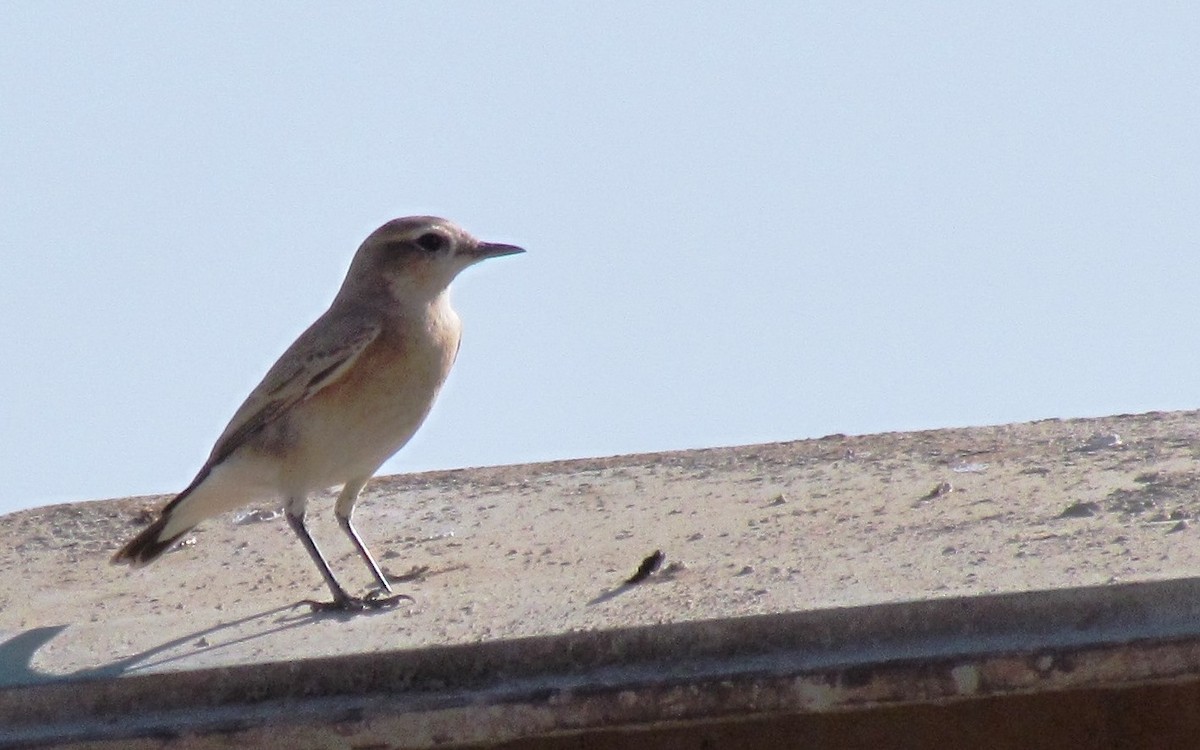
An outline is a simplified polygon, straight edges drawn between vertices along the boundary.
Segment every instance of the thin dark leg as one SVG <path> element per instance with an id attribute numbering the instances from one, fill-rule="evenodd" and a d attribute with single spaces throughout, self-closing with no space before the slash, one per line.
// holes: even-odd
<path id="1" fill-rule="evenodd" d="M 350 517 L 338 514 L 337 518 L 342 529 L 349 537 L 360 555 L 371 571 L 383 591 L 391 593 L 392 589 L 382 570 L 376 562 L 358 533 L 352 524 Z"/>
<path id="2" fill-rule="evenodd" d="M 300 539 L 313 561 L 317 566 L 333 595 L 333 600 L 329 602 L 320 602 L 313 600 L 301 601 L 310 605 L 314 611 L 326 611 L 333 610 L 347 612 L 371 610 L 393 606 L 404 600 L 412 600 L 409 596 L 402 595 L 382 597 L 376 591 L 363 598 L 349 596 L 335 578 L 327 562 L 309 533 L 304 523 L 304 513 L 285 509 L 285 516 L 293 530 Z"/>
<path id="3" fill-rule="evenodd" d="M 287 509 L 285 515 L 290 526 L 303 544 L 309 555 L 320 571 L 333 596 L 333 606 L 343 605 L 351 599 L 335 578 L 328 564 L 304 524 L 304 512 L 297 514 Z"/>

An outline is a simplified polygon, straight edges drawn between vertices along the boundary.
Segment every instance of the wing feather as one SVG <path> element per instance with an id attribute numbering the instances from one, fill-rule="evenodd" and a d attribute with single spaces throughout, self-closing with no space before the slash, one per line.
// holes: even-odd
<path id="1" fill-rule="evenodd" d="M 215 445 L 210 462 L 218 462 L 242 445 L 245 440 L 294 405 L 307 399 L 337 380 L 348 371 L 358 357 L 379 335 L 381 327 L 378 321 L 362 316 L 341 316 L 334 320 L 319 319 L 288 348 L 238 410 Z"/>
<path id="2" fill-rule="evenodd" d="M 335 318 L 329 318 L 327 313 L 310 327 L 287 349 L 237 411 L 217 441 L 207 461 L 189 487 L 170 503 L 164 511 L 185 497 L 204 480 L 212 469 L 263 429 L 288 411 L 294 405 L 308 399 L 343 376 L 367 347 L 379 336 L 382 326 L 376 317 L 360 314 L 342 314 Z"/>

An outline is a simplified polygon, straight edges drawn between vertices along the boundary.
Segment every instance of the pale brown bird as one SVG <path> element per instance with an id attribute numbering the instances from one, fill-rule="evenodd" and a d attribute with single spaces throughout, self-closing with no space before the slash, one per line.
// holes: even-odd
<path id="1" fill-rule="evenodd" d="M 393 220 L 380 227 L 362 243 L 331 306 L 283 354 L 234 415 L 191 484 L 163 508 L 159 517 L 113 556 L 112 562 L 141 566 L 157 558 L 202 520 L 254 501 L 282 500 L 285 516 L 319 570 L 333 597 L 331 602 L 308 601 L 316 609 L 359 610 L 390 605 L 406 596 L 382 596 L 392 588 L 351 521 L 358 494 L 376 470 L 411 438 L 426 417 L 455 360 L 459 348 L 461 324 L 449 301 L 448 286 L 458 273 L 480 260 L 524 252 L 513 245 L 480 242 L 447 219 L 421 216 Z M 338 521 L 380 586 L 365 597 L 352 597 L 341 587 L 305 525 L 305 508 L 309 494 L 343 484 L 334 509 Z"/>

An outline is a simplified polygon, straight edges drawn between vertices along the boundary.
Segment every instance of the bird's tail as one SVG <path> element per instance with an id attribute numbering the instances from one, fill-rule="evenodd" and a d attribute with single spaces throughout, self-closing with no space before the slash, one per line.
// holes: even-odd
<path id="1" fill-rule="evenodd" d="M 156 520 L 119 550 L 111 559 L 111 564 L 126 564 L 136 568 L 150 563 L 170 548 L 183 536 L 191 530 L 191 526 L 179 530 L 178 524 L 171 524 L 171 510 L 169 506 Z"/>
<path id="2" fill-rule="evenodd" d="M 214 467 L 206 464 L 188 487 L 164 506 L 158 518 L 117 552 L 111 559 L 112 564 L 127 564 L 134 568 L 148 564 L 168 550 L 197 525 L 207 518 L 232 510 L 259 496 L 247 490 L 247 486 L 254 487 L 258 477 L 254 466 L 247 472 L 222 464 Z"/>
<path id="3" fill-rule="evenodd" d="M 211 476 L 210 468 L 206 465 L 187 488 L 164 506 L 158 518 L 150 525 L 120 549 L 111 559 L 111 564 L 127 564 L 134 568 L 149 564 L 169 549 L 205 517 L 219 511 L 206 509 L 206 501 L 205 483 Z"/>

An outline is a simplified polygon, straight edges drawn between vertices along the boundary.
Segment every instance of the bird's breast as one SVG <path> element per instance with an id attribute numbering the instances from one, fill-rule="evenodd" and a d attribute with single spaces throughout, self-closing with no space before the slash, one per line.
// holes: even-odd
<path id="1" fill-rule="evenodd" d="M 362 352 L 342 378 L 318 392 L 298 408 L 292 425 L 298 442 L 293 471 L 314 476 L 304 484 L 328 486 L 370 474 L 410 439 L 425 419 L 455 360 L 461 329 L 457 316 L 448 307 L 417 319 L 391 320 L 377 339 Z"/>

